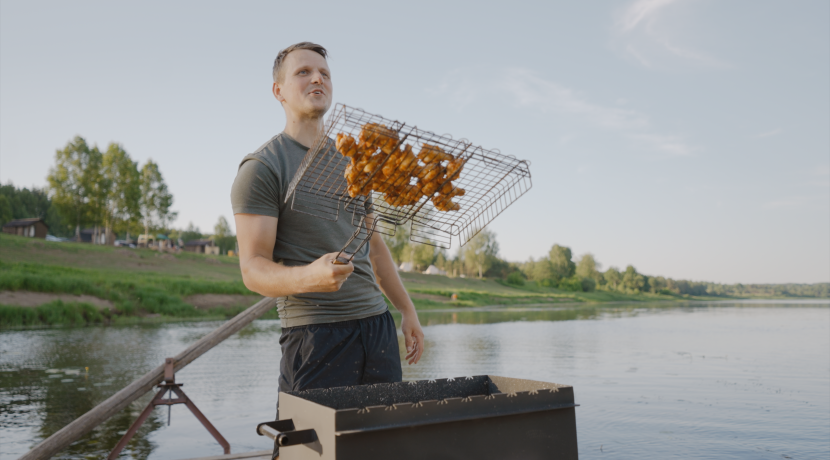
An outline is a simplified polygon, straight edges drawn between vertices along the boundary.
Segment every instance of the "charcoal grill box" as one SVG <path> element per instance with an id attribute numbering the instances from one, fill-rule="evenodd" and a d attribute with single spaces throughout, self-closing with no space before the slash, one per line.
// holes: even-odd
<path id="1" fill-rule="evenodd" d="M 485 375 L 480 376 L 346 387 L 279 393 L 279 419 L 293 421 L 294 433 L 313 433 L 313 441 L 281 447 L 280 460 L 425 459 L 578 459 L 573 387 L 564 385 L 535 381 Z M 286 439 L 291 439 L 292 431 L 286 431 Z"/>

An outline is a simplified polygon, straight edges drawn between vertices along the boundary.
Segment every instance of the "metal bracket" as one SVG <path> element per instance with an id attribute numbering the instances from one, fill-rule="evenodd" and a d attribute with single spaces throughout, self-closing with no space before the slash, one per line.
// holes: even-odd
<path id="1" fill-rule="evenodd" d="M 265 436 L 277 442 L 281 447 L 312 443 L 318 440 L 315 429 L 295 430 L 294 424 L 292 419 L 260 423 L 257 427 L 256 432 L 261 436 Z"/>
<path id="2" fill-rule="evenodd" d="M 182 384 L 175 383 L 174 365 L 176 361 L 172 358 L 165 358 L 164 381 L 158 385 L 159 390 L 151 401 L 128 430 L 107 458 L 111 460 L 115 460 L 123 449 L 150 415 L 155 407 L 164 405 L 168 406 L 168 427 L 170 424 L 170 414 L 171 406 L 177 404 L 185 404 L 188 408 L 223 448 L 225 454 L 230 454 L 230 445 L 225 439 L 181 389 Z M 177 398 L 172 398 L 174 392 Z M 168 399 L 163 398 L 169 394 Z"/>

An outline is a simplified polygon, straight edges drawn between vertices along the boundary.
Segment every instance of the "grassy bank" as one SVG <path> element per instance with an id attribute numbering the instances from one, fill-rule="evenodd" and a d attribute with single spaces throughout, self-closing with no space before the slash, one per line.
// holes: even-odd
<path id="1" fill-rule="evenodd" d="M 55 300 L 36 306 L 0 305 L 0 328 L 43 325 L 108 324 L 141 321 L 194 320 L 226 318 L 231 317 L 254 303 L 258 297 L 247 289 L 242 282 L 237 259 L 224 256 L 207 256 L 193 253 L 163 254 L 151 250 L 118 248 L 77 243 L 60 243 L 0 234 L 0 292 L 25 292 L 92 296 L 106 302 L 106 307 L 67 299 Z M 589 303 L 619 301 L 649 301 L 690 300 L 686 297 L 651 294 L 634 295 L 608 292 L 571 292 L 528 284 L 521 287 L 509 285 L 499 280 L 451 278 L 402 272 L 402 278 L 418 309 L 524 305 L 554 305 L 566 303 Z M 199 308 L 187 299 L 195 295 L 233 295 L 241 299 L 238 305 Z M 267 316 L 276 318 L 276 312 L 272 310 Z"/>
<path id="2" fill-rule="evenodd" d="M 567 303 L 593 303 L 600 302 L 697 300 L 693 297 L 645 293 L 641 294 L 628 294 L 608 291 L 580 292 L 565 291 L 554 288 L 539 286 L 532 282 L 527 283 L 523 286 L 510 285 L 501 280 L 461 278 L 451 278 L 413 273 L 401 273 L 401 277 L 416 306 L 420 308 L 431 308 L 452 306 L 461 307 L 501 306 L 537 304 L 552 305 Z M 454 293 L 457 299 L 451 299 Z"/>
<path id="3" fill-rule="evenodd" d="M 213 319 L 231 317 L 256 301 L 258 297 L 243 285 L 239 272 L 237 259 L 188 253 L 172 255 L 144 249 L 127 249 L 76 243 L 57 243 L 0 234 L 0 291 L 27 292 L 94 296 L 110 303 L 111 307 L 94 306 L 88 303 L 57 300 L 34 307 L 0 305 L 0 328 L 39 325 L 130 322 L 140 318 L 152 320 L 167 319 Z M 232 306 L 209 308 L 198 308 L 184 299 L 195 294 L 217 294 L 238 296 L 244 303 Z"/>

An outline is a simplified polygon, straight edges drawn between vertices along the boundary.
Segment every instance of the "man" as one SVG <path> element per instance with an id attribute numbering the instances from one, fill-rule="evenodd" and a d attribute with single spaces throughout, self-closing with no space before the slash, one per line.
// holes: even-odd
<path id="1" fill-rule="evenodd" d="M 331 263 L 355 229 L 348 217 L 334 222 L 294 211 L 285 200 L 288 187 L 309 147 L 323 130 L 324 116 L 332 103 L 332 84 L 325 47 L 303 41 L 278 53 L 273 70 L 273 94 L 286 112 L 285 130 L 242 160 L 231 193 L 239 246 L 240 265 L 244 283 L 251 290 L 265 296 L 278 298 L 277 305 L 282 325 L 279 391 L 288 391 L 402 381 L 402 372 L 395 325 L 381 292 L 385 294 L 402 315 L 401 325 L 409 364 L 417 363 L 423 352 L 423 333 L 413 304 L 401 282 L 389 251 L 380 235 L 375 233 L 368 244 L 355 254 L 352 262 L 342 265 Z"/>

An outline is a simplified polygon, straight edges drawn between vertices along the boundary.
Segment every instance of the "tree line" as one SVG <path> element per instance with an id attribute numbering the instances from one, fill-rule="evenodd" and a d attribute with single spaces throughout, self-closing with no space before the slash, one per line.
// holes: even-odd
<path id="1" fill-rule="evenodd" d="M 409 227 L 400 225 L 393 236 L 383 235 L 395 263 L 399 265 L 406 262 L 412 262 L 414 270 L 425 271 L 431 264 L 447 272 L 448 276 L 459 276 L 498 277 L 507 269 L 508 263 L 498 257 L 499 246 L 494 233 L 486 231 L 481 232 L 468 242 L 454 257 L 450 257 L 445 249 L 426 244 L 411 242 Z"/>
<path id="2" fill-rule="evenodd" d="M 412 262 L 416 270 L 423 271 L 431 264 L 446 271 L 448 276 L 484 277 L 498 279 L 518 287 L 532 285 L 577 292 L 606 291 L 633 294 L 649 293 L 671 295 L 738 297 L 768 296 L 773 297 L 811 297 L 830 298 L 830 283 L 804 284 L 728 284 L 674 279 L 661 276 L 651 276 L 639 272 L 632 264 L 622 269 L 612 266 L 603 271 L 601 265 L 590 252 L 574 258 L 570 247 L 554 244 L 545 256 L 520 263 L 509 262 L 500 258 L 496 234 L 484 229 L 460 249 L 455 257 L 449 257 L 446 251 L 435 247 L 409 241 L 409 231 L 400 227 L 394 236 L 384 236 L 396 263 Z"/>
<path id="3" fill-rule="evenodd" d="M 5 185 L 0 185 L 0 226 L 14 219 L 37 217 L 44 219 L 50 233 L 56 236 L 65 237 L 71 236 L 75 231 L 70 226 L 66 224 L 49 197 L 48 190 L 44 188 L 18 188 L 10 183 Z"/>
<path id="4" fill-rule="evenodd" d="M 43 218 L 49 227 L 51 234 L 64 237 L 74 235 L 79 241 L 82 228 L 93 228 L 93 241 L 99 241 L 99 235 L 106 235 L 109 244 L 116 234 L 137 234 L 168 230 L 171 222 L 177 217 L 177 213 L 171 210 L 173 199 L 157 163 L 150 159 L 141 166 L 133 160 L 120 144 L 110 143 L 103 152 L 96 146 L 90 146 L 83 137 L 77 136 L 62 149 L 56 151 L 55 162 L 49 170 L 47 178 L 48 186 L 44 188 L 17 189 L 11 183 L 0 187 L 0 222 L 4 223 L 15 218 L 38 217 Z"/>
<path id="5" fill-rule="evenodd" d="M 93 228 L 93 241 L 100 241 L 99 236 L 107 234 L 107 243 L 112 244 L 117 236 L 129 240 L 131 235 L 163 233 L 175 242 L 208 239 L 213 240 L 223 254 L 236 248 L 236 239 L 226 218 L 220 215 L 212 233 L 203 233 L 191 223 L 181 231 L 170 227 L 178 213 L 171 210 L 173 198 L 157 163 L 150 159 L 142 165 L 132 159 L 128 152 L 119 143 L 110 143 L 103 152 L 96 146 L 90 146 L 83 137 L 77 136 L 56 152 L 55 162 L 49 170 L 46 187 L 18 188 L 11 183 L 0 185 L 0 225 L 15 219 L 38 217 L 45 221 L 52 236 L 78 238 L 82 229 Z"/>
<path id="6" fill-rule="evenodd" d="M 143 232 L 147 234 L 152 230 L 167 229 L 178 214 L 170 209 L 173 203 L 173 196 L 169 191 L 158 165 L 149 158 L 141 168 L 119 144 L 111 142 L 103 152 L 96 146 L 90 147 L 84 138 L 77 136 L 62 149 L 56 152 L 55 163 L 47 177 L 49 193 L 53 204 L 65 221 L 73 224 L 76 238 L 80 239 L 81 227 L 94 227 L 94 242 L 102 230 L 106 236 L 122 232 L 127 234 Z"/>

